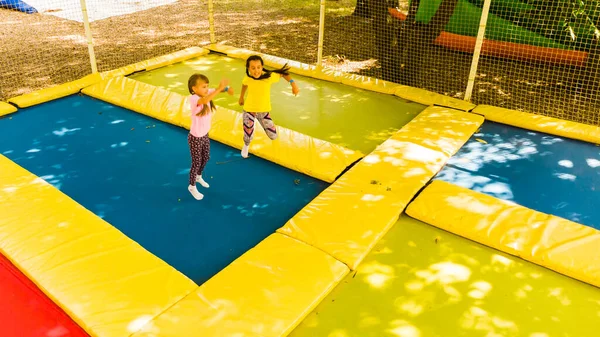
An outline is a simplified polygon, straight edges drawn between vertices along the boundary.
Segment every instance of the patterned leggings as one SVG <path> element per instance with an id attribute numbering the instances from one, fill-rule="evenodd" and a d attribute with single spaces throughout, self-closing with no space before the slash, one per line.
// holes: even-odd
<path id="1" fill-rule="evenodd" d="M 276 126 L 270 116 L 269 112 L 263 113 L 258 113 L 248 112 L 244 111 L 243 115 L 244 141 L 245 145 L 249 145 L 252 140 L 254 136 L 254 129 L 255 119 L 257 119 L 263 128 L 267 135 L 271 140 L 275 140 L 277 137 L 277 133 Z"/>
<path id="2" fill-rule="evenodd" d="M 201 175 L 206 165 L 210 158 L 210 139 L 207 135 L 200 137 L 196 137 L 190 133 L 188 136 L 188 144 L 189 144 L 192 161 L 189 177 L 189 185 L 195 186 L 196 180 L 196 175 Z"/>

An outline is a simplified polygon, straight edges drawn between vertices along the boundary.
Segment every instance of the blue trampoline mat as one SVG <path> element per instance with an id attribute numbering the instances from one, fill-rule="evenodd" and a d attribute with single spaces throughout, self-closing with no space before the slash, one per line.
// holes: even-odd
<path id="1" fill-rule="evenodd" d="M 600 212 L 598 208 L 600 204 L 600 147 L 593 144 L 554 136 L 486 121 L 481 127 L 447 164 L 435 178 L 503 199 L 512 201 L 523 206 L 542 212 L 554 215 L 595 228 L 600 230 Z"/>
<path id="2" fill-rule="evenodd" d="M 41 177 L 108 222 L 145 248 L 177 269 L 200 285 L 284 224 L 324 189 L 328 184 L 254 156 L 242 160 L 238 150 L 211 140 L 211 158 L 205 170 L 204 177 L 211 186 L 207 189 L 197 186 L 206 195 L 202 201 L 194 200 L 187 190 L 190 159 L 186 130 L 86 96 L 76 95 L 25 109 L 0 119 L 0 152 L 26 169 Z"/>

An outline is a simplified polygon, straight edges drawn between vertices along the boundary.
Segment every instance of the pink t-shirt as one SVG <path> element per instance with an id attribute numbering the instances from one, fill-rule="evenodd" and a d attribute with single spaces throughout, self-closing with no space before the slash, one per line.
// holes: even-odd
<path id="1" fill-rule="evenodd" d="M 189 99 L 191 111 L 191 122 L 190 133 L 195 137 L 200 137 L 205 136 L 209 132 L 211 125 L 212 111 L 207 114 L 203 116 L 197 116 L 196 114 L 200 112 L 204 108 L 204 104 L 198 105 L 200 97 L 194 94 L 195 95 L 191 95 Z M 209 93 L 213 93 L 214 89 L 209 89 Z"/>

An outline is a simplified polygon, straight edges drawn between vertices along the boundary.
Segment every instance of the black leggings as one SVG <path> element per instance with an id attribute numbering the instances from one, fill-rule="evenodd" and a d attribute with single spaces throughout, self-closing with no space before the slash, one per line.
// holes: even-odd
<path id="1" fill-rule="evenodd" d="M 189 144 L 192 161 L 192 165 L 190 170 L 189 179 L 189 185 L 195 186 L 196 181 L 196 176 L 201 175 L 206 165 L 210 158 L 210 139 L 207 135 L 200 137 L 196 137 L 190 133 L 188 136 L 188 144 Z"/>

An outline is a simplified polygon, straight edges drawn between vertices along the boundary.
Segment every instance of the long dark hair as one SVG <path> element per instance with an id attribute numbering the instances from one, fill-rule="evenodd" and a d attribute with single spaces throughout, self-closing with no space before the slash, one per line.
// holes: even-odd
<path id="1" fill-rule="evenodd" d="M 191 95 L 195 94 L 192 88 L 194 86 L 197 84 L 198 80 L 200 80 L 208 84 L 209 84 L 209 80 L 208 77 L 202 74 L 194 74 L 189 78 L 188 83 L 188 89 Z M 196 115 L 202 116 L 206 115 L 210 110 L 209 109 L 208 104 L 205 104 L 202 110 Z M 211 110 L 215 110 L 216 108 L 212 100 L 209 102 L 210 108 Z"/>
<path id="2" fill-rule="evenodd" d="M 285 64 L 282 68 L 270 71 L 265 69 L 263 69 L 264 73 L 258 78 L 255 78 L 251 76 L 248 69 L 249 69 L 250 63 L 252 61 L 260 61 L 261 64 L 264 68 L 264 62 L 262 58 L 258 55 L 252 55 L 247 59 L 246 64 L 246 72 L 247 76 L 254 79 L 259 80 L 270 78 L 271 74 L 271 73 L 275 73 L 283 75 L 289 75 L 289 71 L 290 67 Z"/>

